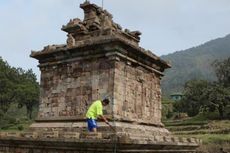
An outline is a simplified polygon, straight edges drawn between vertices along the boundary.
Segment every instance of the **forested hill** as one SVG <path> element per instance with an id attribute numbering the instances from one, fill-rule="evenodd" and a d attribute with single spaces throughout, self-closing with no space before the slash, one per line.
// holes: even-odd
<path id="1" fill-rule="evenodd" d="M 210 65 L 212 64 L 214 60 L 222 60 L 227 58 L 230 57 L 230 34 L 226 36 L 225 37 L 212 40 L 203 44 L 202 45 L 185 50 L 162 56 L 160 57 L 163 59 L 170 62 L 173 68 L 166 70 L 165 75 L 162 80 L 162 88 L 163 94 L 168 96 L 169 95 L 176 92 L 181 92 L 183 88 L 185 82 L 192 79 L 203 79 L 210 80 L 212 81 L 216 79 L 216 77 L 212 66 Z"/>

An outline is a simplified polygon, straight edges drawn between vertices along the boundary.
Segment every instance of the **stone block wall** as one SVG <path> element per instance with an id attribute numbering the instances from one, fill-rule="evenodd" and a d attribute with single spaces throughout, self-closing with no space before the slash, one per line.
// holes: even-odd
<path id="1" fill-rule="evenodd" d="M 132 121 L 141 123 L 161 125 L 161 101 L 160 78 L 158 74 L 139 65 L 122 59 L 118 61 L 102 57 L 100 58 L 93 58 L 86 60 L 80 58 L 77 60 L 73 60 L 70 62 L 63 62 L 59 64 L 41 66 L 41 97 L 39 109 L 38 119 L 52 119 L 59 118 L 66 119 L 71 118 L 84 120 L 87 109 L 92 101 L 106 97 L 109 97 L 112 101 L 109 107 L 107 107 L 105 113 L 113 116 L 116 120 L 125 121 Z"/>
<path id="2" fill-rule="evenodd" d="M 138 136 L 138 140 L 128 135 L 122 135 L 116 134 L 108 135 L 104 133 L 96 133 L 60 132 L 56 131 L 52 132 L 40 131 L 42 132 L 22 132 L 18 133 L 14 132 L 6 132 L 0 133 L 0 153 L 116 153 L 125 153 L 129 152 L 136 153 L 144 152 L 153 153 L 195 153 L 199 142 L 200 144 L 200 140 L 193 138 L 180 138 L 167 136 L 139 137 Z"/>
<path id="3" fill-rule="evenodd" d="M 148 123 L 161 124 L 161 100 L 160 79 L 158 75 L 153 72 L 151 72 L 144 68 L 138 65 L 134 66 L 131 62 L 125 61 L 120 61 L 115 63 L 114 92 L 114 113 L 116 118 L 129 121 L 133 121 L 141 123 Z"/>
<path id="4" fill-rule="evenodd" d="M 67 118 L 73 117 L 76 119 L 83 119 L 88 108 L 92 101 L 102 98 L 113 92 L 113 78 L 112 80 L 113 71 L 111 62 L 109 60 L 103 58 L 84 60 L 75 60 L 71 62 L 41 67 L 41 90 L 39 112 L 38 119 L 46 118 L 44 119 L 55 118 Z M 111 108 L 107 108 L 107 112 L 111 112 Z"/>

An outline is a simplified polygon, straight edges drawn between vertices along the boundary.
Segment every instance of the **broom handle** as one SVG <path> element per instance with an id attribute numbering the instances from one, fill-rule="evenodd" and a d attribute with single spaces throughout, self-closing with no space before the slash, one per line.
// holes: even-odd
<path id="1" fill-rule="evenodd" d="M 108 124 L 110 128 L 115 132 L 115 130 L 113 126 L 108 122 L 106 122 L 107 126 Z"/>

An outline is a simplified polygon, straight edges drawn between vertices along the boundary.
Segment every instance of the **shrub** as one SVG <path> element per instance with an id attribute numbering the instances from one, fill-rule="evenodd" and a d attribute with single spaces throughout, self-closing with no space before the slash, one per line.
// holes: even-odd
<path id="1" fill-rule="evenodd" d="M 24 129 L 23 125 L 19 125 L 18 128 L 18 130 L 23 131 L 21 130 L 25 130 Z"/>

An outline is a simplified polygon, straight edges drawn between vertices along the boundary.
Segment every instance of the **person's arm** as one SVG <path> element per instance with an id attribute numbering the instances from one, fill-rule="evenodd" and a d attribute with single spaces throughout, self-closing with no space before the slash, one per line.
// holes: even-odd
<path id="1" fill-rule="evenodd" d="M 114 131 L 117 131 L 115 129 L 108 121 L 103 115 L 99 115 L 99 119 L 100 118 Z"/>
<path id="2" fill-rule="evenodd" d="M 108 119 L 107 121 L 106 117 L 103 116 L 105 115 L 99 115 L 99 118 L 103 120 L 106 124 L 109 124 Z"/>

